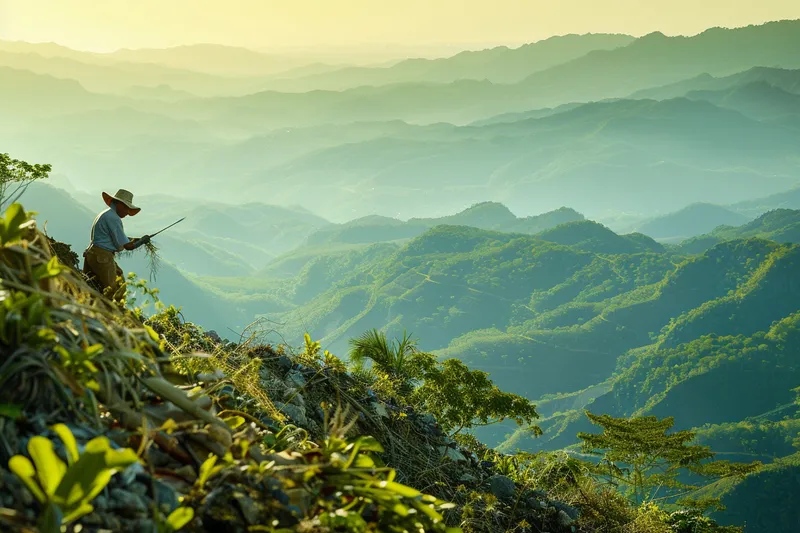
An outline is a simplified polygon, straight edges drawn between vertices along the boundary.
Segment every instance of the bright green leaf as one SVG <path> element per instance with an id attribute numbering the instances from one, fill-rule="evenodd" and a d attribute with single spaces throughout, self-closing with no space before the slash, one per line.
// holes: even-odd
<path id="1" fill-rule="evenodd" d="M 59 459 L 55 452 L 54 445 L 49 439 L 39 436 L 35 436 L 30 439 L 28 446 L 29 453 L 35 465 L 38 478 L 45 493 L 49 496 L 53 496 L 67 471 L 67 467 L 65 463 Z"/>
<path id="2" fill-rule="evenodd" d="M 172 512 L 168 517 L 166 521 L 172 531 L 178 531 L 191 521 L 194 516 L 194 510 L 190 507 L 179 507 Z"/>
<path id="3" fill-rule="evenodd" d="M 243 425 L 246 421 L 244 417 L 238 416 L 233 416 L 222 419 L 231 429 L 235 429 Z"/>
<path id="4" fill-rule="evenodd" d="M 28 458 L 20 455 L 11 458 L 8 465 L 9 469 L 22 481 L 40 503 L 47 502 L 47 497 L 38 483 L 36 477 L 36 472 L 34 466 Z"/>
<path id="5" fill-rule="evenodd" d="M 79 455 L 76 441 L 73 434 L 65 424 L 56 424 L 52 429 L 57 434 L 64 444 L 69 465 L 71 465 L 78 461 Z"/>

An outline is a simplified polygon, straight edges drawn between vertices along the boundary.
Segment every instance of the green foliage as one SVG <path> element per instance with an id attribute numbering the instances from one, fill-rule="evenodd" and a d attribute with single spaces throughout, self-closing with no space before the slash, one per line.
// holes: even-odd
<path id="1" fill-rule="evenodd" d="M 264 442 L 267 447 L 266 460 L 259 461 L 235 452 L 220 459 L 212 455 L 203 464 L 193 490 L 187 497 L 188 502 L 196 504 L 216 488 L 232 482 L 245 483 L 249 486 L 277 486 L 288 492 L 301 483 L 308 490 L 309 501 L 296 501 L 302 508 L 292 516 L 285 513 L 274 499 L 267 495 L 261 508 L 261 523 L 272 525 L 271 531 L 314 530 L 318 528 L 330 528 L 337 531 L 364 532 L 393 532 L 414 531 L 455 532 L 459 530 L 445 526 L 441 512 L 454 506 L 395 481 L 395 470 L 384 466 L 376 454 L 384 452 L 380 442 L 369 436 L 347 437 L 357 419 L 351 419 L 347 410 L 338 409 L 329 417 L 326 412 L 327 436 L 317 444 L 307 441 L 307 435 L 298 441 L 286 438 L 293 432 L 283 429 L 277 434 L 268 433 Z"/>
<path id="2" fill-rule="evenodd" d="M 194 510 L 189 507 L 178 507 L 165 518 L 157 522 L 158 533 L 173 533 L 180 530 L 190 522 L 194 516 Z"/>
<path id="3" fill-rule="evenodd" d="M 21 239 L 26 229 L 32 225 L 31 214 L 25 212 L 21 204 L 15 203 L 6 208 L 4 216 L 0 221 L 0 245 L 5 246 L 12 244 Z"/>
<path id="4" fill-rule="evenodd" d="M 373 329 L 350 341 L 351 346 L 350 359 L 354 366 L 361 367 L 369 360 L 372 364 L 376 372 L 385 376 L 394 383 L 398 394 L 402 397 L 407 396 L 414 389 L 414 382 L 422 377 L 426 369 L 432 365 L 433 357 L 428 354 L 420 353 L 417 348 L 416 341 L 404 332 L 403 338 L 388 342 L 384 333 Z"/>
<path id="5" fill-rule="evenodd" d="M 705 462 L 715 456 L 709 447 L 690 444 L 695 439 L 695 433 L 688 431 L 667 432 L 675 425 L 672 418 L 660 420 L 655 417 L 615 418 L 608 415 L 597 415 L 587 412 L 588 420 L 604 429 L 601 434 L 578 433 L 584 451 L 602 457 L 594 472 L 615 485 L 621 485 L 629 491 L 634 501 L 638 503 L 660 499 L 672 499 L 698 489 L 679 480 L 679 474 L 683 470 L 706 476 L 723 477 L 741 477 L 759 469 L 760 463 L 742 465 L 719 462 Z"/>
<path id="6" fill-rule="evenodd" d="M 529 400 L 514 394 L 501 391 L 489 378 L 486 372 L 471 370 L 462 362 L 456 359 L 449 359 L 427 368 L 421 384 L 411 395 L 412 402 L 425 412 L 432 413 L 445 431 L 455 433 L 478 426 L 484 426 L 510 419 L 519 425 L 530 424 L 538 417 L 534 405 Z M 533 433 L 539 432 L 538 426 L 529 426 Z"/>
<path id="7" fill-rule="evenodd" d="M 681 510 L 670 513 L 666 521 L 670 528 L 670 533 L 741 533 L 742 528 L 733 526 L 721 526 L 714 520 L 704 515 L 698 510 L 686 509 L 688 510 Z"/>
<path id="8" fill-rule="evenodd" d="M 98 437 L 88 442 L 83 453 L 79 454 L 76 442 L 70 430 L 63 423 L 53 427 L 65 446 L 68 462 L 66 464 L 56 455 L 53 443 L 45 437 L 33 436 L 28 445 L 29 458 L 19 455 L 12 457 L 8 468 L 17 475 L 40 503 L 45 507 L 39 521 L 39 526 L 43 533 L 60 533 L 62 524 L 68 524 L 93 511 L 91 502 L 109 482 L 114 474 L 137 462 L 137 455 L 130 449 L 114 450 L 106 437 Z"/>
<path id="9" fill-rule="evenodd" d="M 537 234 L 539 239 L 555 242 L 560 244 L 569 245 L 581 250 L 606 254 L 627 254 L 648 251 L 654 251 L 659 252 L 664 251 L 663 247 L 651 238 L 641 234 L 624 235 L 618 235 L 606 227 L 596 222 L 583 220 L 565 223 Z"/>
<path id="10" fill-rule="evenodd" d="M 800 238 L 800 210 L 786 209 L 773 209 L 762 214 L 751 222 L 737 226 L 719 226 L 710 233 L 691 238 L 681 243 L 680 250 L 685 253 L 702 253 L 720 242 L 741 239 L 759 238 L 772 240 L 779 243 L 799 242 Z"/>
<path id="11" fill-rule="evenodd" d="M 0 210 L 8 203 L 14 203 L 21 197 L 30 183 L 47 178 L 52 169 L 51 165 L 45 164 L 30 164 L 24 161 L 13 159 L 6 153 L 0 153 Z"/>

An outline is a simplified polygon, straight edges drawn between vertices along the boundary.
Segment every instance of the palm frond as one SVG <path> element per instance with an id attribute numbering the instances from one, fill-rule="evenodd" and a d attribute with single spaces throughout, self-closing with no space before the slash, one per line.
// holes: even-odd
<path id="1" fill-rule="evenodd" d="M 388 342 L 384 333 L 375 329 L 367 331 L 357 338 L 350 340 L 351 349 L 350 356 L 350 360 L 357 365 L 363 365 L 367 360 L 371 360 L 374 364 L 381 368 L 391 365 L 393 357 L 392 349 Z"/>

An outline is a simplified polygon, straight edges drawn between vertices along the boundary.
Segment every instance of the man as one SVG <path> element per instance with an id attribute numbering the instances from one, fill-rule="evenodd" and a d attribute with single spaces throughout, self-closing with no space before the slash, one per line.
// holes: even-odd
<path id="1" fill-rule="evenodd" d="M 83 270 L 89 279 L 94 281 L 102 292 L 114 300 L 123 300 L 125 293 L 125 285 L 118 280 L 124 275 L 121 269 L 116 263 L 115 253 L 125 250 L 134 250 L 150 241 L 150 237 L 146 235 L 139 239 L 129 239 L 124 232 L 122 219 L 129 215 L 134 217 L 141 209 L 133 204 L 133 193 L 120 188 L 114 197 L 103 191 L 102 196 L 109 208 L 100 213 L 94 220 L 91 230 L 91 242 L 89 246 L 84 252 L 84 266 Z"/>

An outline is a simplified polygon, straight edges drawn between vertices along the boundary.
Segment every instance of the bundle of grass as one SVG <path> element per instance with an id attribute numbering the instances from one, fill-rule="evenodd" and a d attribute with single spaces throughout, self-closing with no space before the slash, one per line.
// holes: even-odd
<path id="1" fill-rule="evenodd" d="M 144 246 L 149 268 L 150 278 L 151 281 L 155 281 L 160 267 L 160 257 L 158 253 L 158 247 L 152 241 L 148 241 Z"/>
<path id="2" fill-rule="evenodd" d="M 149 277 L 150 281 L 156 281 L 161 264 L 161 260 L 158 247 L 154 242 L 150 241 L 141 246 L 144 250 L 148 263 Z M 119 253 L 124 257 L 131 257 L 136 251 L 124 251 Z"/>

